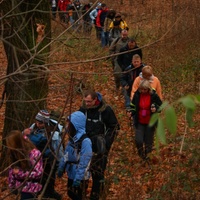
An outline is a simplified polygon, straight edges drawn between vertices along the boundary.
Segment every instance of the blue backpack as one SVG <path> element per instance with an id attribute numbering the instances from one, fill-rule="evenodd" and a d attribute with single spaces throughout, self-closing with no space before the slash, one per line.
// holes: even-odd
<path id="1" fill-rule="evenodd" d="M 39 150 L 42 152 L 44 149 L 47 143 L 47 138 L 40 133 L 32 132 L 31 133 L 28 137 L 30 140 L 37 148 Z M 49 147 L 48 146 L 45 150 L 44 155 L 43 153 L 43 158 L 48 158 L 52 157 L 52 155 L 51 151 Z"/>

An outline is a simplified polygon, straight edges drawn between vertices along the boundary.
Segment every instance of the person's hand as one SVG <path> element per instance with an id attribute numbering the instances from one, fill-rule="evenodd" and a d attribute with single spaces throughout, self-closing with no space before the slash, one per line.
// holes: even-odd
<path id="1" fill-rule="evenodd" d="M 152 104 L 151 107 L 151 111 L 152 113 L 156 112 L 156 108 L 154 104 Z"/>
<path id="2" fill-rule="evenodd" d="M 24 128 L 23 135 L 26 136 L 30 135 L 30 134 L 32 130 L 31 128 L 26 128 L 25 130 Z"/>
<path id="3" fill-rule="evenodd" d="M 127 90 L 129 89 L 129 86 L 127 85 L 123 87 Z"/>
<path id="4" fill-rule="evenodd" d="M 132 108 L 128 107 L 126 109 L 126 115 L 130 118 L 132 118 L 132 114 L 131 109 Z"/>

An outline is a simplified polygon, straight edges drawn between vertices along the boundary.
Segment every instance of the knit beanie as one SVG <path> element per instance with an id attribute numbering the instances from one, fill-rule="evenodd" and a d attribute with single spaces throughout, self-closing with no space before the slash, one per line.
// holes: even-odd
<path id="1" fill-rule="evenodd" d="M 100 7 L 101 5 L 101 3 L 99 1 L 97 4 L 97 7 Z"/>
<path id="2" fill-rule="evenodd" d="M 36 120 L 44 123 L 49 123 L 50 114 L 49 114 L 47 110 L 40 110 L 37 114 L 35 118 Z"/>

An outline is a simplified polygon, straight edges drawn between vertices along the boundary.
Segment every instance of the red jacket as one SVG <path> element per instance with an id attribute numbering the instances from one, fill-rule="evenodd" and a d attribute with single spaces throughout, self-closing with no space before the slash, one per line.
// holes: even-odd
<path id="1" fill-rule="evenodd" d="M 97 27 L 103 27 L 104 26 L 104 22 L 108 11 L 108 8 L 104 9 L 106 10 L 101 10 L 103 9 L 98 10 L 98 11 L 96 19 L 96 23 Z"/>
<path id="2" fill-rule="evenodd" d="M 60 11 L 66 11 L 67 7 L 70 2 L 69 0 L 59 0 L 58 3 L 58 7 Z"/>

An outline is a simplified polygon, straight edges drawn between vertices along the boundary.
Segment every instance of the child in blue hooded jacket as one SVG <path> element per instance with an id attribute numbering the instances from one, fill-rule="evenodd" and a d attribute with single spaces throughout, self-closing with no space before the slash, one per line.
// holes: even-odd
<path id="1" fill-rule="evenodd" d="M 77 111 L 68 116 L 67 120 L 66 131 L 69 135 L 69 141 L 66 147 L 64 155 L 61 159 L 59 164 L 58 171 L 58 177 L 62 177 L 62 176 L 65 170 L 66 171 L 68 176 L 68 182 L 67 187 L 68 191 L 68 195 L 71 199 L 76 200 L 81 200 L 87 188 L 90 175 L 89 171 L 89 167 L 92 156 L 92 145 L 91 141 L 86 135 L 85 127 L 86 125 L 86 119 L 85 115 L 81 112 Z"/>

